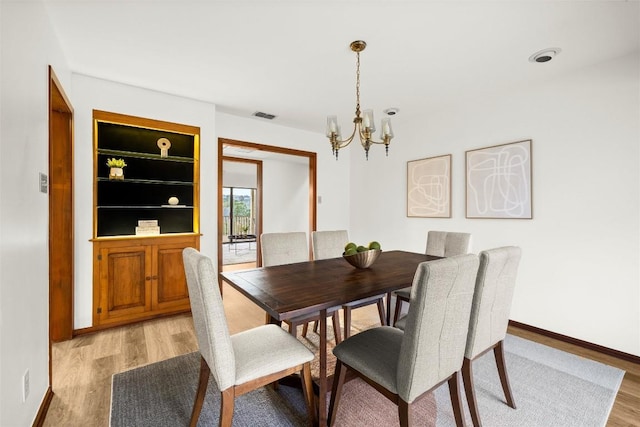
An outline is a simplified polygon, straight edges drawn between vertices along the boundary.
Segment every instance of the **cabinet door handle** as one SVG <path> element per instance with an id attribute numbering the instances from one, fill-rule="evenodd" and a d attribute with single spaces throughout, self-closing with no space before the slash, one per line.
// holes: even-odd
<path id="1" fill-rule="evenodd" d="M 145 279 L 146 281 L 150 281 L 151 279 L 151 277 L 150 276 L 146 276 Z"/>
<path id="2" fill-rule="evenodd" d="M 159 276 L 156 275 L 152 276 L 153 281 L 154 280 L 157 280 L 159 278 L 157 277 Z"/>

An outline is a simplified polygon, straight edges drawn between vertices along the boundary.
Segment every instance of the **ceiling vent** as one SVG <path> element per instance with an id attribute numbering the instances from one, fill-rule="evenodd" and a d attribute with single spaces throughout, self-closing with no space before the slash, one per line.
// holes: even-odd
<path id="1" fill-rule="evenodd" d="M 276 117 L 275 115 L 262 112 L 258 112 L 260 111 L 253 113 L 253 116 L 266 119 L 268 120 L 272 120 Z"/>

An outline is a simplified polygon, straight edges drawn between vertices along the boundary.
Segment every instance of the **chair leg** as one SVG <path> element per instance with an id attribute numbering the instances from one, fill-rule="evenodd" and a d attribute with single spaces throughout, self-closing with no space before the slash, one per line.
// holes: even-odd
<path id="1" fill-rule="evenodd" d="M 318 414 L 314 398 L 316 397 L 313 391 L 313 383 L 311 375 L 310 363 L 305 363 L 302 370 L 300 374 L 302 381 L 302 387 L 308 414 L 310 422 L 310 425 L 314 426 L 318 425 Z"/>
<path id="2" fill-rule="evenodd" d="M 201 355 L 201 363 L 198 386 L 195 398 L 190 421 L 190 427 L 196 427 L 199 417 L 203 404 L 206 392 L 208 382 L 210 374 L 210 369 L 205 359 Z"/>
<path id="3" fill-rule="evenodd" d="M 456 426 L 461 427 L 465 427 L 465 421 L 459 384 L 460 371 L 456 371 L 448 380 L 449 391 L 453 409 Z"/>
<path id="4" fill-rule="evenodd" d="M 336 345 L 340 343 L 342 341 L 339 314 L 339 310 L 337 310 L 333 312 L 332 317 L 332 321 L 334 332 Z"/>
<path id="5" fill-rule="evenodd" d="M 511 408 L 515 409 L 516 405 L 513 396 L 510 386 L 507 373 L 505 360 L 504 356 L 504 352 L 503 341 L 499 341 L 494 348 L 494 354 L 495 358 L 500 379 L 507 403 Z"/>
<path id="6" fill-rule="evenodd" d="M 394 313 L 393 323 L 394 327 L 396 323 L 400 314 L 402 304 L 402 300 L 396 295 L 396 301 Z"/>
<path id="7" fill-rule="evenodd" d="M 313 330 L 316 333 L 318 333 L 319 327 L 319 323 L 318 321 L 314 321 Z"/>
<path id="8" fill-rule="evenodd" d="M 351 322 L 351 308 L 347 306 L 343 306 L 344 316 L 344 339 L 346 339 L 350 337 Z"/>
<path id="9" fill-rule="evenodd" d="M 409 427 L 413 425 L 412 418 L 411 405 L 402 399 L 398 399 L 398 410 L 399 422 L 401 427 Z"/>
<path id="10" fill-rule="evenodd" d="M 465 357 L 463 360 L 462 373 L 464 385 L 465 392 L 473 424 L 476 427 L 481 427 L 481 422 L 479 414 L 473 378 L 472 361 Z"/>
<path id="11" fill-rule="evenodd" d="M 382 298 L 379 298 L 377 302 L 378 311 L 380 319 L 381 325 L 384 326 L 386 325 L 386 317 L 384 303 Z"/>
<path id="12" fill-rule="evenodd" d="M 338 359 L 336 362 L 333 385 L 332 386 L 332 390 L 328 412 L 328 425 L 331 426 L 335 425 L 336 415 L 337 417 L 337 411 L 341 396 L 342 388 L 346 375 L 347 367 L 340 362 Z"/>
<path id="13" fill-rule="evenodd" d="M 308 330 L 308 322 L 304 323 L 302 331 L 302 336 L 305 337 L 307 336 Z"/>
<path id="14" fill-rule="evenodd" d="M 297 330 L 298 324 L 296 323 L 290 322 L 289 325 L 289 332 L 293 337 L 297 337 Z"/>
<path id="15" fill-rule="evenodd" d="M 220 418 L 219 427 L 231 427 L 232 423 L 234 407 L 234 403 L 235 393 L 234 387 L 230 387 L 225 390 L 221 392 L 221 397 Z"/>

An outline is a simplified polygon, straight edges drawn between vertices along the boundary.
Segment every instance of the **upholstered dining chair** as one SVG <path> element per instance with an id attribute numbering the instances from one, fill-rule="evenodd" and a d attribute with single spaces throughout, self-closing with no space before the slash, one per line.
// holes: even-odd
<path id="1" fill-rule="evenodd" d="M 265 325 L 230 336 L 216 274 L 211 259 L 192 248 L 186 248 L 182 252 L 195 330 L 201 357 L 199 381 L 190 421 L 190 426 L 196 426 L 203 404 L 209 379 L 211 372 L 221 395 L 220 415 L 219 426 L 232 426 L 235 397 L 269 384 L 293 373 L 300 372 L 305 400 L 311 424 L 317 423 L 310 367 L 310 362 L 314 356 L 305 346 L 277 325 Z"/>
<path id="2" fill-rule="evenodd" d="M 470 253 L 472 248 L 472 237 L 470 233 L 455 232 L 437 231 L 432 230 L 427 233 L 426 255 L 446 257 Z M 404 288 L 393 292 L 396 301 L 394 313 L 394 326 L 398 326 L 402 328 L 402 324 L 397 325 L 401 311 L 403 302 L 408 302 L 410 297 L 410 288 Z"/>
<path id="3" fill-rule="evenodd" d="M 347 230 L 336 230 L 332 231 L 312 231 L 312 251 L 314 260 L 319 260 L 324 259 L 341 257 L 345 247 L 349 240 Z M 344 330 L 344 339 L 349 338 L 351 329 L 351 310 L 370 305 L 376 304 L 378 311 L 381 325 L 386 325 L 386 320 L 384 302 L 384 295 L 379 295 L 344 304 L 342 307 L 344 318 L 343 324 Z"/>
<path id="4" fill-rule="evenodd" d="M 460 390 L 460 372 L 464 355 L 476 275 L 478 268 L 478 257 L 472 253 L 419 264 L 414 277 L 405 331 L 385 325 L 366 330 L 345 340 L 334 348 L 333 352 L 337 359 L 329 411 L 330 425 L 335 425 L 343 385 L 347 371 L 361 378 L 398 406 L 400 426 L 413 425 L 412 404 L 445 382 L 448 383 L 456 425 L 465 425 Z"/>
<path id="5" fill-rule="evenodd" d="M 307 236 L 305 232 L 279 232 L 275 233 L 263 233 L 261 237 L 262 266 L 266 267 L 309 261 L 309 253 L 308 249 Z M 303 324 L 303 335 L 306 336 L 308 322 L 320 320 L 318 315 L 302 316 L 290 319 L 285 321 L 289 326 L 290 333 L 295 336 L 297 335 L 297 327 Z M 332 320 L 336 344 L 342 341 L 339 314 L 340 306 L 327 310 L 327 315 L 331 316 Z"/>
<path id="6" fill-rule="evenodd" d="M 510 246 L 481 251 L 479 255 L 480 263 L 475 288 L 469 324 L 469 329 L 462 372 L 467 399 L 474 426 L 481 427 L 481 422 L 475 392 L 473 380 L 472 361 L 489 351 L 493 350 L 502 387 L 508 406 L 515 409 L 515 403 L 509 383 L 505 361 L 503 345 L 507 330 L 511 305 L 515 286 L 517 271 L 521 257 L 521 248 Z"/>

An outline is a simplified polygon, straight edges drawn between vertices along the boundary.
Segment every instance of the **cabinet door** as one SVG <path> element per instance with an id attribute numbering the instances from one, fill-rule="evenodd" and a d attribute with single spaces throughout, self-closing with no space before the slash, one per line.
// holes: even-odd
<path id="1" fill-rule="evenodd" d="M 157 273 L 152 277 L 153 281 L 153 292 L 152 296 L 153 306 L 153 310 L 158 310 L 184 308 L 189 309 L 189 298 L 184 269 L 182 254 L 184 248 L 190 246 L 196 246 L 194 242 L 176 242 L 172 243 L 159 244 L 154 246 L 154 271 Z"/>
<path id="2" fill-rule="evenodd" d="M 150 246 L 128 246 L 126 247 L 104 248 L 100 249 L 99 268 L 100 302 L 97 312 L 101 323 L 118 322 L 136 318 L 150 310 L 152 297 L 151 292 L 152 261 L 151 250 Z"/>

